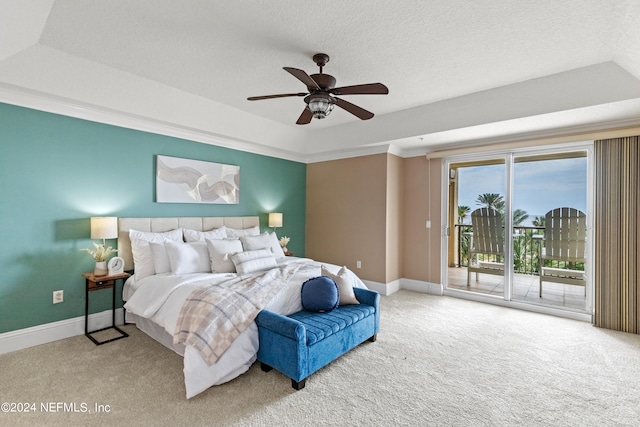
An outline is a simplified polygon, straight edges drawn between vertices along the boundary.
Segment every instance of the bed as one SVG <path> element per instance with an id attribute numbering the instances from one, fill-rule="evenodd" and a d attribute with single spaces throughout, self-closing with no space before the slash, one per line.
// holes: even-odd
<path id="1" fill-rule="evenodd" d="M 367 288 L 363 282 L 345 267 L 316 262 L 310 259 L 285 256 L 280 250 L 275 233 L 260 233 L 258 216 L 237 217 L 119 218 L 118 255 L 124 259 L 126 270 L 135 272 L 126 282 L 123 289 L 127 323 L 133 323 L 146 334 L 183 357 L 184 384 L 187 398 L 191 398 L 212 386 L 223 384 L 246 372 L 255 361 L 258 348 L 258 331 L 253 318 L 246 320 L 243 327 L 230 327 L 218 318 L 217 309 L 230 318 L 241 317 L 226 307 L 216 307 L 202 315 L 202 294 L 211 288 L 218 293 L 222 289 L 225 296 L 213 295 L 216 304 L 234 304 L 233 298 L 244 301 L 244 295 L 238 297 L 237 289 L 263 289 L 253 306 L 286 315 L 302 310 L 300 288 L 307 279 L 323 275 L 330 275 L 342 286 Z M 187 334 L 183 325 L 191 312 L 208 319 L 198 319 L 201 323 L 207 321 L 207 334 L 212 329 L 226 329 L 227 335 L 208 336 L 207 346 L 202 344 L 202 330 Z M 199 310 L 186 310 L 188 304 L 200 304 Z M 203 259 L 206 255 L 210 266 L 207 272 Z M 234 310 L 238 313 L 245 309 L 236 303 Z M 216 343 L 223 343 L 221 350 Z"/>

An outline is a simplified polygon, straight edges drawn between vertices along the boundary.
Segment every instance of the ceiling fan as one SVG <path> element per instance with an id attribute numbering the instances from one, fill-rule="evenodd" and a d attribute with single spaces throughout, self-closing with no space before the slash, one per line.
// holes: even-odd
<path id="1" fill-rule="evenodd" d="M 303 97 L 307 105 L 295 124 L 301 125 L 310 123 L 311 118 L 322 119 L 329 115 L 336 105 L 363 120 L 371 119 L 375 114 L 356 105 L 336 97 L 344 95 L 365 94 L 384 95 L 388 94 L 388 89 L 383 83 L 374 83 L 340 87 L 335 88 L 336 80 L 333 76 L 323 73 L 323 68 L 329 61 L 329 55 L 322 53 L 313 55 L 313 60 L 320 69 L 318 74 L 308 75 L 304 70 L 288 67 L 282 67 L 288 72 L 306 85 L 308 92 L 304 92 L 250 97 L 246 99 L 251 101 L 296 96 Z"/>

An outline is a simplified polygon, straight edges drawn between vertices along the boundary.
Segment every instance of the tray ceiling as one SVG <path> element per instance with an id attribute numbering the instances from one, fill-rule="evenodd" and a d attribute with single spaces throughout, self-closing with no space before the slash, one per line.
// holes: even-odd
<path id="1" fill-rule="evenodd" d="M 398 2 L 342 1 L 305 2 L 289 1 L 255 1 L 213 2 L 206 0 L 113 0 L 101 2 L 1 0 L 0 5 L 0 89 L 25 93 L 52 101 L 152 121 L 236 143 L 301 157 L 389 144 L 411 153 L 442 147 L 520 135 L 635 124 L 640 122 L 640 2 L 619 0 L 427 1 L 419 0 Z M 372 120 L 361 121 L 337 107 L 328 118 L 303 126 L 294 125 L 305 104 L 298 97 L 249 102 L 247 96 L 306 91 L 303 85 L 281 68 L 287 66 L 318 72 L 310 56 L 323 51 L 332 57 L 323 71 L 337 78 L 339 86 L 382 81 L 391 90 L 388 96 L 353 95 L 343 98 L 377 114 Z"/>

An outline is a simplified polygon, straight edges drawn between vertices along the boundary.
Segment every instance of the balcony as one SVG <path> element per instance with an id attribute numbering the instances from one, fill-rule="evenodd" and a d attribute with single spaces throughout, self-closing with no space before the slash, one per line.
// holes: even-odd
<path id="1" fill-rule="evenodd" d="M 530 303 L 538 304 L 579 311 L 584 311 L 586 307 L 585 289 L 581 286 L 569 285 L 559 283 L 543 282 L 543 295 L 539 297 L 539 273 L 540 269 L 539 256 L 545 227 L 523 226 L 513 227 L 514 268 L 512 299 Z M 473 273 L 468 287 L 467 284 L 467 267 L 469 263 L 468 252 L 469 242 L 472 226 L 464 224 L 456 224 L 454 237 L 455 247 L 450 257 L 447 288 L 461 290 L 500 297 L 504 295 L 504 276 L 479 273 L 478 281 Z M 552 265 L 547 262 L 547 267 L 580 270 L 584 271 L 584 263 L 556 262 Z M 478 262 L 499 263 L 504 263 L 504 259 L 483 258 L 482 255 Z"/>

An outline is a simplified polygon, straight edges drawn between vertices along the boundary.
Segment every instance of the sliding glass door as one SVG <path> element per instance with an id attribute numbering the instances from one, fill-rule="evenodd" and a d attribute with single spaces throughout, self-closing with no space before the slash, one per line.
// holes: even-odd
<path id="1" fill-rule="evenodd" d="M 466 298 L 497 301 L 507 305 L 529 304 L 549 309 L 571 311 L 577 313 L 589 313 L 591 305 L 588 268 L 590 219 L 589 210 L 589 145 L 578 148 L 513 152 L 487 158 L 469 156 L 449 159 L 445 162 L 448 186 L 446 207 L 448 224 L 445 240 L 445 293 Z"/>
<path id="2" fill-rule="evenodd" d="M 587 151 L 578 151 L 535 155 L 514 156 L 513 193 L 513 261 L 514 274 L 513 299 L 555 307 L 584 311 L 586 307 L 586 288 L 585 265 L 587 194 Z"/>
<path id="3" fill-rule="evenodd" d="M 449 168 L 449 218 L 448 253 L 449 279 L 447 283 L 448 288 L 503 298 L 506 272 L 504 266 L 505 254 L 503 217 L 505 206 L 506 182 L 506 158 L 491 158 L 464 162 L 452 163 Z"/>

